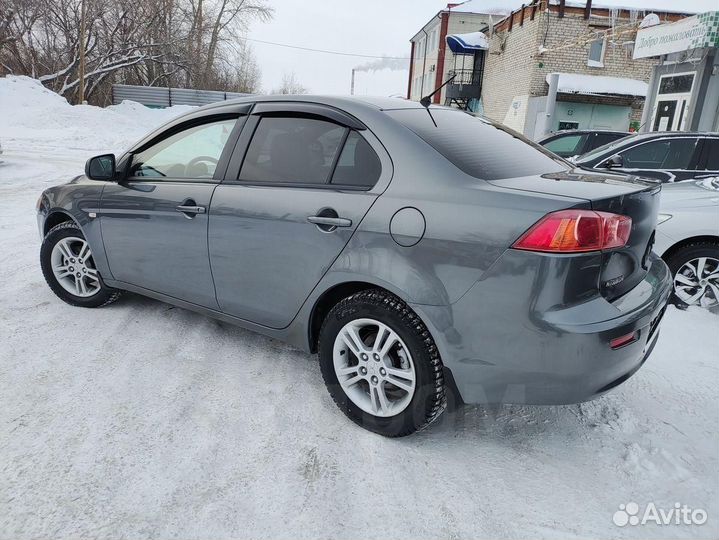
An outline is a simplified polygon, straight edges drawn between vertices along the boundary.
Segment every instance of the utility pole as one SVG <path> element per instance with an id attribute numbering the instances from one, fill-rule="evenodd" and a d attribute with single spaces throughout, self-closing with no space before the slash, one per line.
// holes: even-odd
<path id="1" fill-rule="evenodd" d="M 351 84 L 350 95 L 354 95 L 355 87 L 355 69 L 352 69 L 351 74 Z"/>
<path id="2" fill-rule="evenodd" d="M 86 21 L 86 0 L 81 0 L 79 47 L 79 57 L 78 76 L 79 80 L 78 85 L 78 104 L 83 104 L 84 100 L 85 86 L 85 43 Z"/>

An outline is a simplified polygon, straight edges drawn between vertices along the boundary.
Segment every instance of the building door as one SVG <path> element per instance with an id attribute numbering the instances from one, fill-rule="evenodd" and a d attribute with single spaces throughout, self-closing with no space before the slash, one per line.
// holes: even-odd
<path id="1" fill-rule="evenodd" d="M 654 117 L 651 129 L 653 131 L 685 131 L 688 124 L 687 120 L 695 76 L 694 72 L 688 73 L 665 75 L 660 78 L 659 86 L 654 113 Z"/>

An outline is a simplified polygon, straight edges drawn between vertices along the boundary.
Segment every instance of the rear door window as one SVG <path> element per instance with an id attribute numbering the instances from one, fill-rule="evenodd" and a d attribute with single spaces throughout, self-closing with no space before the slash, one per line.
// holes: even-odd
<path id="1" fill-rule="evenodd" d="M 431 116 L 425 108 L 386 111 L 387 113 L 421 138 L 457 167 L 466 173 L 479 179 L 492 180 L 564 171 L 569 169 L 568 164 L 540 146 L 527 140 L 523 136 L 487 119 L 469 114 L 459 110 L 431 109 Z"/>
<path id="2" fill-rule="evenodd" d="M 328 181 L 347 131 L 345 127 L 331 122 L 314 118 L 298 117 L 280 117 L 266 116 L 260 120 L 246 154 L 241 170 L 239 179 L 244 181 L 260 182 L 314 184 L 324 184 Z"/>

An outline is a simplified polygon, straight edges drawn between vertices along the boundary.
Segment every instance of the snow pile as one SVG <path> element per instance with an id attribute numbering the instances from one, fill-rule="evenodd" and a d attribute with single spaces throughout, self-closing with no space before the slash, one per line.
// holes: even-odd
<path id="1" fill-rule="evenodd" d="M 62 97 L 46 88 L 37 80 L 23 76 L 8 76 L 0 79 L 0 140 L 6 153 L 18 152 L 22 153 L 34 148 L 41 149 L 62 140 L 67 150 L 86 150 L 90 153 L 111 152 L 119 153 L 152 129 L 193 108 L 188 106 L 177 106 L 165 109 L 150 109 L 134 102 L 127 102 L 106 108 L 86 105 L 72 106 Z"/>
<path id="2" fill-rule="evenodd" d="M 558 93 L 575 93 L 588 95 L 595 94 L 612 94 L 647 97 L 648 85 L 645 81 L 617 77 L 562 73 L 559 73 Z M 551 74 L 546 75 L 546 81 L 549 85 Z"/>

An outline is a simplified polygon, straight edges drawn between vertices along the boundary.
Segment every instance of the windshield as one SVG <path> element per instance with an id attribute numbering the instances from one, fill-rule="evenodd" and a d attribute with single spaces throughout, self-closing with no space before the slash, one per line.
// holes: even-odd
<path id="1" fill-rule="evenodd" d="M 581 164 L 590 161 L 606 152 L 610 152 L 616 148 L 623 146 L 629 139 L 636 135 L 632 134 L 599 147 L 579 157 L 574 159 L 574 163 Z"/>
<path id="2" fill-rule="evenodd" d="M 482 117 L 476 116 L 459 110 L 431 108 L 431 116 L 426 109 L 408 109 L 387 111 L 387 113 L 416 134 L 461 170 L 474 177 L 486 180 L 493 180 L 557 172 L 569 170 L 572 165 L 516 132 Z"/>

